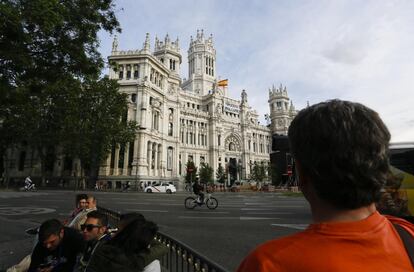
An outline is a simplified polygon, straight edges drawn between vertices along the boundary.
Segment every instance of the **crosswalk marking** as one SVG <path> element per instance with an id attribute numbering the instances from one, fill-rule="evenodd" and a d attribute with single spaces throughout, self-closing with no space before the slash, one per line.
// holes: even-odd
<path id="1" fill-rule="evenodd" d="M 295 229 L 302 230 L 306 229 L 308 226 L 308 224 L 271 224 L 271 226 L 274 226 L 283 227 Z"/>

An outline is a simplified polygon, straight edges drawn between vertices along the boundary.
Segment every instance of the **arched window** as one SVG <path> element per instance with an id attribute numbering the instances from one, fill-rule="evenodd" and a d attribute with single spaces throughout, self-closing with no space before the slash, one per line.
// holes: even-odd
<path id="1" fill-rule="evenodd" d="M 173 147 L 169 146 L 171 147 L 168 147 L 167 152 L 167 170 L 170 171 L 172 170 L 173 160 Z"/>
<path id="2" fill-rule="evenodd" d="M 173 136 L 173 123 L 171 122 L 169 122 L 168 129 L 168 136 Z"/>

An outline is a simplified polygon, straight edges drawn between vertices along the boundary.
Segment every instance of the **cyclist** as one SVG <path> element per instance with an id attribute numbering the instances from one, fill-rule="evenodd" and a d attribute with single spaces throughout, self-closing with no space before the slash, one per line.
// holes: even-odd
<path id="1" fill-rule="evenodd" d="M 198 205 L 199 204 L 203 203 L 204 199 L 204 195 L 203 190 L 204 190 L 203 186 L 198 183 L 198 181 L 195 181 L 193 185 L 193 190 L 194 194 L 195 194 L 199 196 L 197 200 Z"/>
<path id="2" fill-rule="evenodd" d="M 25 189 L 29 191 L 29 190 L 33 190 L 36 188 L 34 188 L 35 186 L 30 177 L 30 176 L 31 175 L 27 176 L 24 182 L 25 184 Z"/>

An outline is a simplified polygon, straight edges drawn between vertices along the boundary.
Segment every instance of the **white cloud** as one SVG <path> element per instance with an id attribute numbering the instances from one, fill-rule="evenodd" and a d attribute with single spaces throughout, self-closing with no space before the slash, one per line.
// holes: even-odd
<path id="1" fill-rule="evenodd" d="M 282 83 L 287 86 L 289 94 L 297 108 L 305 107 L 307 102 L 314 103 L 335 98 L 346 99 L 363 103 L 379 112 L 391 131 L 393 141 L 414 141 L 414 97 L 413 93 L 414 78 L 412 74 L 414 70 L 414 36 L 411 32 L 414 28 L 414 2 L 410 1 L 241 1 L 234 0 L 222 1 L 161 1 L 118 1 L 118 6 L 124 9 L 117 14 L 124 32 L 120 36 L 120 49 L 134 49 L 141 48 L 146 32 L 150 32 L 152 41 L 156 35 L 163 38 L 167 32 L 172 38 L 179 36 L 183 58 L 182 76 L 187 78 L 187 62 L 186 57 L 190 36 L 195 34 L 197 29 L 204 29 L 207 35 L 213 32 L 217 56 L 217 69 L 222 78 L 229 78 L 229 92 L 232 97 L 239 99 L 241 90 L 247 89 L 250 105 L 257 109 L 261 116 L 268 112 L 267 100 L 269 87 Z M 102 54 L 106 57 L 110 52 L 111 41 L 106 34 L 102 34 Z"/>

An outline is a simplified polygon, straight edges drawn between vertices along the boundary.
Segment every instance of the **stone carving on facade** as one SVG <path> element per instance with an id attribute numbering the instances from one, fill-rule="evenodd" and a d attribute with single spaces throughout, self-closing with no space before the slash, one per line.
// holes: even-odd
<path id="1" fill-rule="evenodd" d="M 152 106 L 157 109 L 160 109 L 161 105 L 161 102 L 159 100 L 155 99 L 154 99 L 152 103 Z"/>
<path id="2" fill-rule="evenodd" d="M 112 45 L 112 52 L 116 52 L 118 49 L 118 42 L 117 35 L 115 35 Z"/>
<path id="3" fill-rule="evenodd" d="M 176 95 L 176 91 L 175 88 L 172 87 L 168 89 L 168 94 L 172 95 Z"/>
<path id="4" fill-rule="evenodd" d="M 247 94 L 245 90 L 243 90 L 241 96 L 242 100 L 241 103 L 243 104 L 247 104 Z"/>
<path id="5" fill-rule="evenodd" d="M 241 146 L 240 142 L 239 137 L 236 136 L 234 132 L 225 139 L 225 145 L 227 150 L 230 151 L 235 151 L 240 152 L 241 150 Z"/>
<path id="6" fill-rule="evenodd" d="M 170 108 L 169 113 L 169 121 L 172 122 L 173 120 L 173 112 Z"/>

